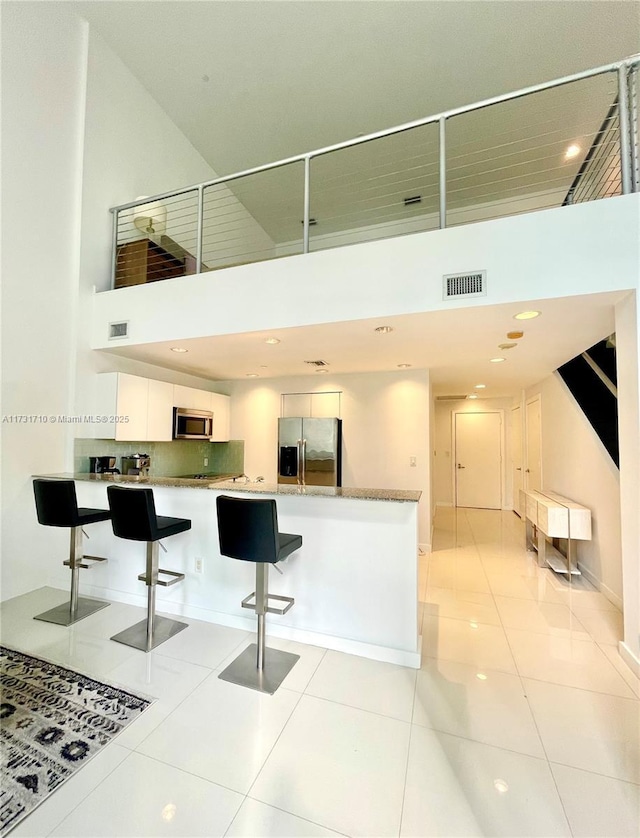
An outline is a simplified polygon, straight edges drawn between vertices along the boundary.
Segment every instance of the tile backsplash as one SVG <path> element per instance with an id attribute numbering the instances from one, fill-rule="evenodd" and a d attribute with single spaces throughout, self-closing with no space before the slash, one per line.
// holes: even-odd
<path id="1" fill-rule="evenodd" d="M 240 474 L 244 473 L 244 440 L 232 440 L 228 442 L 211 443 L 206 441 L 180 440 L 161 442 L 123 442 L 105 439 L 76 439 L 74 449 L 74 471 L 78 473 L 89 473 L 89 458 L 93 456 L 116 456 L 116 468 L 121 468 L 121 458 L 134 454 L 147 454 L 151 459 L 150 475 L 158 477 L 165 476 L 173 477 L 192 473 L 205 472 L 216 474 L 236 473 Z M 208 458 L 208 466 L 204 465 L 204 458 Z"/>

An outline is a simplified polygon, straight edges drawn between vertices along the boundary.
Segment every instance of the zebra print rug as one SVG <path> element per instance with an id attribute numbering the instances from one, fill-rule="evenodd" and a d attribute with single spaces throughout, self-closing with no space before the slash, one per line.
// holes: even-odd
<path id="1" fill-rule="evenodd" d="M 66 780 L 149 706 L 151 701 L 52 663 L 0 646 L 0 730 L 2 745 L 0 769 L 0 835 L 5 835 Z"/>

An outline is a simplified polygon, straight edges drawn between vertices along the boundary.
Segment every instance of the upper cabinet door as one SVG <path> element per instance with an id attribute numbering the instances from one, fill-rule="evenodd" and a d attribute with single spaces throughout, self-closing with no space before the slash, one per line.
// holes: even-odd
<path id="1" fill-rule="evenodd" d="M 315 393 L 311 394 L 311 412 L 310 414 L 312 418 L 340 418 L 340 392 L 327 392 L 325 393 Z"/>
<path id="2" fill-rule="evenodd" d="M 282 418 L 311 417 L 311 393 L 295 393 L 293 394 L 284 394 L 282 397 Z"/>
<path id="3" fill-rule="evenodd" d="M 210 408 L 213 413 L 213 433 L 211 439 L 212 442 L 228 442 L 230 439 L 230 397 L 222 394 L 210 393 Z"/>
<path id="4" fill-rule="evenodd" d="M 282 418 L 340 418 L 340 392 L 315 392 L 313 393 L 302 393 L 282 394 Z"/>
<path id="5" fill-rule="evenodd" d="M 204 391 L 180 385 L 174 385 L 173 398 L 174 406 L 179 407 L 211 411 L 210 392 Z"/>
<path id="6" fill-rule="evenodd" d="M 149 379 L 148 389 L 147 434 L 145 438 L 148 441 L 172 441 L 173 421 L 173 407 L 174 385 L 170 383 Z"/>
<path id="7" fill-rule="evenodd" d="M 148 379 L 119 372 L 117 390 L 117 408 L 116 413 L 119 419 L 128 419 L 128 421 L 116 421 L 115 430 L 115 439 L 123 441 L 143 441 L 147 439 L 148 388 L 149 383 Z"/>

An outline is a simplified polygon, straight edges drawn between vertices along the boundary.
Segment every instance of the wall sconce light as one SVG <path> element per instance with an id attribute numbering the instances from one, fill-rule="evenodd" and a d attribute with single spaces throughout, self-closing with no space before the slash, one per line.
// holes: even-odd
<path id="1" fill-rule="evenodd" d="M 136 228 L 142 232 L 148 237 L 154 239 L 158 239 L 166 232 L 167 210 L 166 206 L 158 201 L 155 201 L 133 208 L 133 222 Z"/>

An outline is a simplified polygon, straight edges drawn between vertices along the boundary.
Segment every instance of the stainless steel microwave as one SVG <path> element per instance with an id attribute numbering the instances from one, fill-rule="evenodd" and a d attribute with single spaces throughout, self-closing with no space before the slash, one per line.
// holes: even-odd
<path id="1" fill-rule="evenodd" d="M 173 439 L 210 439 L 212 435 L 213 412 L 205 411 L 187 408 L 174 407 Z"/>

